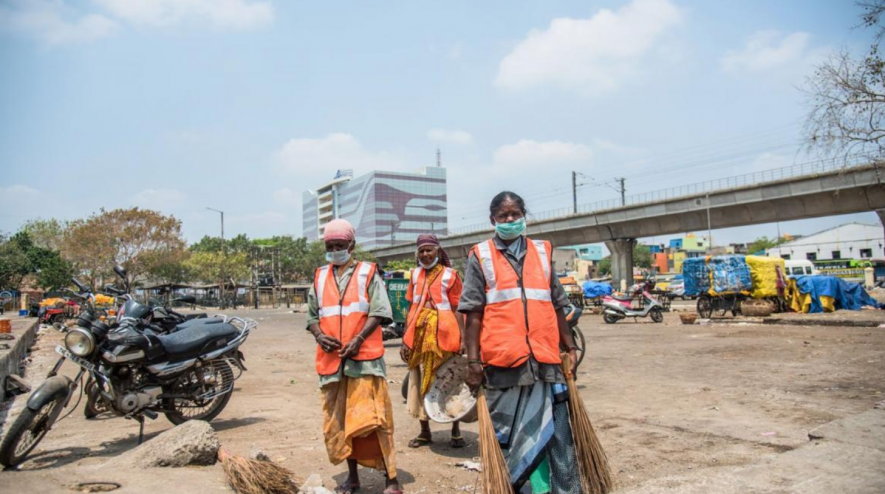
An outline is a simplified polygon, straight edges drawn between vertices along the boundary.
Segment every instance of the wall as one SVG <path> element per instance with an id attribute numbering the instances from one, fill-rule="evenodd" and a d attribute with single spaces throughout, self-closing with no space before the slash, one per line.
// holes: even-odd
<path id="1" fill-rule="evenodd" d="M 816 260 L 834 260 L 833 251 L 839 251 L 841 259 L 860 259 L 864 257 L 861 251 L 865 249 L 869 250 L 872 258 L 885 258 L 885 240 L 882 226 L 856 223 L 851 223 L 811 235 L 810 235 L 768 250 L 769 257 L 779 257 L 797 260 L 807 260 L 809 254 L 813 254 Z"/>

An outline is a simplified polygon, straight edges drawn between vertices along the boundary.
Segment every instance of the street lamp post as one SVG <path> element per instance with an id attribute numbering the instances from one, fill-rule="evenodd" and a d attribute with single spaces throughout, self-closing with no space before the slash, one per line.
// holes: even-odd
<path id="1" fill-rule="evenodd" d="M 220 210 L 209 207 L 206 207 L 206 209 L 220 214 L 221 228 L 221 242 L 222 256 L 221 275 L 220 298 L 221 298 L 220 307 L 225 309 L 224 295 L 225 297 L 225 277 L 226 257 L 226 253 L 224 231 L 224 212 Z"/>

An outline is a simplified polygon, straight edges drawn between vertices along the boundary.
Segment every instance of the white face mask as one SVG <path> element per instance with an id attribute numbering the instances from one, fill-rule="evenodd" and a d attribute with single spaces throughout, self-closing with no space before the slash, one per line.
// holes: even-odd
<path id="1" fill-rule="evenodd" d="M 439 257 L 437 256 L 434 260 L 433 262 L 428 265 L 424 264 L 423 262 L 419 261 L 420 266 L 426 270 L 427 270 L 431 269 L 437 265 L 439 261 Z"/>
<path id="2" fill-rule="evenodd" d="M 342 250 L 338 251 L 326 252 L 326 260 L 332 264 L 336 266 L 341 266 L 345 264 L 350 260 L 351 254 L 346 250 Z"/>

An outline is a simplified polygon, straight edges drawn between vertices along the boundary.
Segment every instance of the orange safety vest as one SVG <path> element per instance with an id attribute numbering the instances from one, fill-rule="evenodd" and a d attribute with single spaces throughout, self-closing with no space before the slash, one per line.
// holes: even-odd
<path id="1" fill-rule="evenodd" d="M 319 308 L 319 327 L 322 333 L 338 339 L 344 348 L 364 327 L 370 311 L 369 286 L 373 281 L 377 268 L 374 263 L 358 262 L 342 296 L 339 292 L 338 283 L 332 265 L 323 266 L 316 270 L 314 286 Z M 360 361 L 373 360 L 383 357 L 384 351 L 381 331 L 374 331 L 362 344 L 357 355 L 349 358 Z M 327 353 L 317 344 L 316 359 L 316 368 L 319 375 L 325 376 L 335 374 L 341 366 L 341 360 L 337 350 Z"/>
<path id="2" fill-rule="evenodd" d="M 481 358 L 484 364 L 499 367 L 516 367 L 526 362 L 531 354 L 539 363 L 560 364 L 560 337 L 556 311 L 553 305 L 551 291 L 551 244 L 546 241 L 534 241 L 526 238 L 526 251 L 521 278 L 502 253 L 497 249 L 493 239 L 474 246 L 473 252 L 479 262 L 485 279 L 486 299 L 480 336 Z"/>
<path id="3" fill-rule="evenodd" d="M 425 293 L 427 271 L 422 266 L 412 270 L 409 287 L 405 297 L 411 303 L 407 319 L 407 328 L 403 338 L 403 343 L 410 349 L 414 348 L 415 331 L 418 317 L 427 300 L 428 293 L 438 312 L 438 321 L 436 339 L 440 349 L 447 352 L 459 353 L 461 346 L 461 332 L 449 296 L 458 276 L 456 271 L 448 267 L 443 267 L 443 271 L 430 285 L 429 290 Z"/>

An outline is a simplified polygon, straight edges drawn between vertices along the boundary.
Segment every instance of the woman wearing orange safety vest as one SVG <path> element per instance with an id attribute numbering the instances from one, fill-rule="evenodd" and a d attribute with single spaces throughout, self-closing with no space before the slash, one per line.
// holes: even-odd
<path id="1" fill-rule="evenodd" d="M 355 245 L 354 229 L 346 220 L 336 219 L 326 225 L 324 231 L 327 265 L 318 268 L 308 298 L 308 329 L 317 340 L 316 369 L 319 375 L 323 406 L 323 429 L 328 456 L 334 465 L 347 460 L 349 474 L 345 481 L 335 489 L 339 493 L 351 494 L 361 489 L 357 469 L 358 464 L 381 471 L 387 479 L 385 494 L 403 493 L 397 478 L 394 452 L 392 407 L 387 385 L 383 343 L 379 325 L 390 323 L 392 312 L 385 286 L 374 263 L 356 261 L 352 256 Z"/>
<path id="2" fill-rule="evenodd" d="M 468 361 L 468 385 L 475 389 L 484 383 L 492 419 L 516 492 L 528 481 L 534 493 L 575 494 L 581 493 L 580 476 L 575 473 L 576 457 L 569 419 L 566 380 L 561 368 L 560 351 L 570 352 L 574 372 L 576 348 L 563 312 L 569 301 L 553 270 L 551 243 L 526 237 L 525 203 L 519 195 L 505 191 L 494 197 L 490 205 L 490 219 L 497 233 L 494 237 L 473 247 L 468 259 L 461 298 L 458 310 L 466 315 L 466 346 Z"/>
<path id="3" fill-rule="evenodd" d="M 435 235 L 420 235 L 417 240 L 416 260 L 419 266 L 412 270 L 406 298 L 410 303 L 406 329 L 400 354 L 410 369 L 407 402 L 409 413 L 421 423 L 421 433 L 409 442 L 408 447 L 417 448 L 432 442 L 429 418 L 423 406 L 423 399 L 433 382 L 438 368 L 451 357 L 463 353 L 463 316 L 456 312 L 460 298 L 462 283 L 459 275 L 451 266 L 450 260 Z M 452 426 L 450 445 L 455 448 L 465 447 L 465 442 L 461 436 L 459 422 L 455 421 Z"/>

